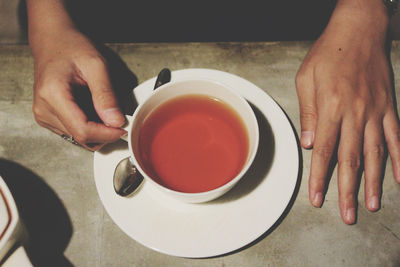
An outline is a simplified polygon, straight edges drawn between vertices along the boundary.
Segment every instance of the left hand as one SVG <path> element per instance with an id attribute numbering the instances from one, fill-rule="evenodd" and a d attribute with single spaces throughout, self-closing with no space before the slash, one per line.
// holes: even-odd
<path id="1" fill-rule="evenodd" d="M 301 65 L 296 78 L 296 84 L 300 107 L 301 131 L 301 145 L 305 148 L 313 148 L 309 184 L 309 199 L 313 206 L 320 207 L 323 202 L 327 180 L 328 168 L 338 143 L 338 179 L 339 205 L 343 221 L 348 225 L 356 222 L 356 210 L 358 177 L 364 161 L 365 181 L 365 202 L 368 210 L 377 211 L 380 206 L 382 176 L 386 143 L 391 155 L 394 177 L 400 184 L 400 129 L 392 90 L 391 69 L 386 55 L 385 46 L 388 19 L 383 3 L 366 0 L 363 8 L 354 5 L 354 1 L 341 0 L 338 4 L 325 31 L 312 47 Z"/>

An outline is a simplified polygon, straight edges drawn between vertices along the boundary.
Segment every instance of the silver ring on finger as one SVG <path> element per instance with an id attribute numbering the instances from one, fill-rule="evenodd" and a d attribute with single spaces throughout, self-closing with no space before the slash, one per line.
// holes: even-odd
<path id="1" fill-rule="evenodd" d="M 65 140 L 75 145 L 79 145 L 79 143 L 75 141 L 74 137 L 72 136 L 70 136 L 63 134 L 60 136 Z"/>

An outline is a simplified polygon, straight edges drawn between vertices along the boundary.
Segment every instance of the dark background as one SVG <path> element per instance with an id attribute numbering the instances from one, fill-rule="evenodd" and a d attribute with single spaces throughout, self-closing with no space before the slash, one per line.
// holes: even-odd
<path id="1" fill-rule="evenodd" d="M 66 0 L 70 14 L 80 30 L 95 40 L 103 42 L 182 42 L 271 41 L 316 40 L 328 22 L 336 1 L 332 0 L 306 0 L 244 1 L 210 0 L 198 1 L 189 0 L 183 1 L 169 1 L 143 0 L 139 1 L 125 0 Z M 20 22 L 26 31 L 26 23 L 25 2 L 20 3 Z"/>

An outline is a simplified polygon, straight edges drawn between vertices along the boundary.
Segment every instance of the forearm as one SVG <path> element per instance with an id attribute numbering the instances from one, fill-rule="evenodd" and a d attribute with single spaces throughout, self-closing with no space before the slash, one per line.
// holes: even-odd
<path id="1" fill-rule="evenodd" d="M 47 45 L 49 45 L 56 39 L 60 38 L 66 31 L 75 30 L 74 24 L 67 11 L 63 0 L 27 0 L 28 24 L 28 33 L 29 43 L 32 49 L 34 55 L 40 51 L 45 50 Z"/>
<path id="2" fill-rule="evenodd" d="M 377 19 L 381 19 L 385 16 L 388 20 L 389 14 L 383 0 L 338 0 L 337 2 L 336 9 L 342 8 L 347 9 L 352 11 L 350 15 L 353 15 L 354 17 L 367 15 L 371 18 Z"/>

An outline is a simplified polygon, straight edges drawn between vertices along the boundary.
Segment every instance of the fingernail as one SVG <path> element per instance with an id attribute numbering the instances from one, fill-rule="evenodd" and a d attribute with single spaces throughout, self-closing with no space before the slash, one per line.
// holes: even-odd
<path id="1" fill-rule="evenodd" d="M 345 213 L 345 219 L 347 224 L 353 224 L 355 221 L 355 208 L 348 208 Z"/>
<path id="2" fill-rule="evenodd" d="M 119 127 L 123 125 L 124 119 L 121 112 L 120 112 L 119 108 L 112 108 L 104 110 L 101 111 L 102 119 L 103 119 L 106 126 Z"/>
<path id="3" fill-rule="evenodd" d="M 397 168 L 397 170 L 395 174 L 395 180 L 398 182 L 396 183 L 400 183 L 400 168 Z"/>
<path id="4" fill-rule="evenodd" d="M 323 196 L 321 192 L 319 192 L 315 194 L 313 198 L 312 203 L 314 207 L 321 207 L 322 203 L 322 200 Z"/>
<path id="5" fill-rule="evenodd" d="M 376 210 L 379 208 L 379 201 L 377 196 L 374 196 L 370 197 L 370 198 L 368 202 L 368 209 L 371 210 L 375 211 Z"/>
<path id="6" fill-rule="evenodd" d="M 303 147 L 310 148 L 312 145 L 314 136 L 314 132 L 312 131 L 302 131 L 301 134 L 301 142 L 303 146 Z"/>

